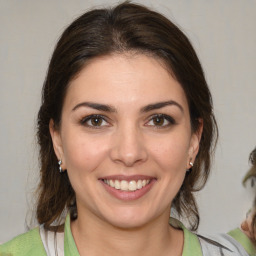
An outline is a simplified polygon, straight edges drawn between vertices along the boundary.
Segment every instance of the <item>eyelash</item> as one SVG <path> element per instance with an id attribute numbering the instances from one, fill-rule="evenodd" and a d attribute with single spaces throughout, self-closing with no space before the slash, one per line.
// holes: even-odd
<path id="1" fill-rule="evenodd" d="M 87 116 L 80 121 L 81 124 L 90 128 L 97 129 L 98 129 L 103 126 L 109 126 L 109 124 L 105 117 L 103 115 L 93 114 L 95 115 L 91 115 Z M 101 125 L 101 122 L 100 125 L 99 126 L 90 124 L 88 124 L 89 120 L 91 123 L 93 119 L 97 119 L 101 121 L 102 122 L 104 122 L 107 124 Z"/>
<path id="2" fill-rule="evenodd" d="M 151 117 L 147 123 L 147 126 L 153 126 L 159 129 L 168 127 L 172 125 L 175 125 L 176 123 L 176 122 L 173 117 L 170 116 L 165 114 L 156 114 L 152 116 Z M 149 123 L 155 119 L 157 118 L 163 118 L 163 124 L 165 125 L 158 125 L 154 124 L 150 125 Z M 165 122 L 169 122 L 166 124 L 164 124 Z"/>
<path id="3" fill-rule="evenodd" d="M 158 129 L 165 128 L 176 124 L 176 122 L 173 117 L 163 114 L 156 114 L 152 116 L 151 116 L 149 120 L 148 122 L 147 120 L 146 126 L 153 126 Z M 98 129 L 105 126 L 110 126 L 109 122 L 108 122 L 106 117 L 102 115 L 95 114 L 84 117 L 80 122 L 82 126 L 83 125 L 90 128 L 97 129 Z M 155 122 L 157 118 L 160 119 L 162 119 L 163 123 L 159 125 L 153 124 L 148 124 L 156 119 L 155 120 Z M 99 123 L 100 121 L 99 125 L 93 125 L 92 122 L 93 118 L 95 122 L 95 120 L 98 119 Z M 107 123 L 102 125 L 102 121 L 104 124 L 104 122 Z M 88 123 L 91 122 L 91 124 Z M 165 123 L 168 122 L 167 124 Z"/>

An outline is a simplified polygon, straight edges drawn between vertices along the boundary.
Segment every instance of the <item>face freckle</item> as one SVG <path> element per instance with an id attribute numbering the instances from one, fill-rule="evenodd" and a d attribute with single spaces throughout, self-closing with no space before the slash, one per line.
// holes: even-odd
<path id="1" fill-rule="evenodd" d="M 120 227 L 134 227 L 142 225 L 165 214 L 169 214 L 170 206 L 182 183 L 190 160 L 195 158 L 198 148 L 199 140 L 197 136 L 191 132 L 189 110 L 185 94 L 181 86 L 169 73 L 160 60 L 140 54 L 132 56 L 124 55 L 113 55 L 95 59 L 81 71 L 79 75 L 70 83 L 63 106 L 61 130 L 53 137 L 56 154 L 62 157 L 71 183 L 76 193 L 78 216 L 89 216 Z"/>

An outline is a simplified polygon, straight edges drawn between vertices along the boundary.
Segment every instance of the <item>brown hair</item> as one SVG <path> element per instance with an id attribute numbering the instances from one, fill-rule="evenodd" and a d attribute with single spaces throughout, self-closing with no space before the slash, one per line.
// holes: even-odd
<path id="1" fill-rule="evenodd" d="M 250 162 L 252 166 L 248 171 L 245 176 L 243 180 L 243 185 L 245 185 L 246 181 L 251 178 L 256 177 L 256 148 L 254 148 L 254 149 L 250 154 L 249 158 L 249 162 Z M 256 206 L 256 197 L 255 199 L 255 208 Z"/>
<path id="2" fill-rule="evenodd" d="M 97 57 L 114 53 L 123 53 L 132 52 L 146 54 L 161 59 L 166 65 L 172 74 L 179 82 L 183 88 L 188 101 L 192 128 L 195 133 L 199 126 L 199 120 L 203 121 L 204 127 L 200 143 L 200 149 L 191 172 L 187 172 L 184 182 L 173 202 L 173 206 L 181 216 L 187 217 L 193 230 L 197 229 L 199 222 L 199 214 L 195 199 L 192 193 L 201 189 L 204 185 L 209 175 L 211 163 L 211 153 L 217 139 L 218 130 L 213 111 L 211 95 L 207 85 L 201 65 L 195 52 L 187 37 L 182 33 L 180 29 L 164 16 L 145 7 L 140 5 L 125 2 L 112 8 L 106 9 L 95 9 L 85 13 L 77 19 L 64 31 L 57 44 L 50 62 L 42 93 L 42 104 L 38 114 L 38 142 L 40 146 L 41 178 L 39 186 L 39 196 L 37 206 L 37 218 L 39 223 L 44 223 L 48 228 L 52 222 L 58 220 L 65 209 L 71 211 L 71 218 L 76 218 L 75 212 L 76 208 L 74 191 L 70 183 L 66 172 L 61 174 L 58 172 L 57 159 L 55 155 L 49 130 L 49 123 L 52 118 L 57 130 L 60 124 L 62 107 L 67 89 L 70 82 L 90 60 Z"/>

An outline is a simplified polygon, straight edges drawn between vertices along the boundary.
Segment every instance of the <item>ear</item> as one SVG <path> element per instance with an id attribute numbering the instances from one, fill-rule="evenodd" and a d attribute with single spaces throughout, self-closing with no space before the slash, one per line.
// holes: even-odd
<path id="1" fill-rule="evenodd" d="M 66 168 L 65 160 L 64 155 L 62 143 L 62 141 L 59 129 L 56 129 L 56 127 L 53 120 L 51 119 L 49 123 L 49 130 L 51 135 L 53 146 L 57 159 L 62 161 L 62 162 L 61 166 L 64 171 Z"/>
<path id="2" fill-rule="evenodd" d="M 191 136 L 190 144 L 188 154 L 187 168 L 190 169 L 192 167 L 190 163 L 194 163 L 196 157 L 199 150 L 200 142 L 203 130 L 203 121 L 204 120 L 200 119 L 197 121 L 199 122 L 197 130 L 194 132 L 193 133 Z"/>

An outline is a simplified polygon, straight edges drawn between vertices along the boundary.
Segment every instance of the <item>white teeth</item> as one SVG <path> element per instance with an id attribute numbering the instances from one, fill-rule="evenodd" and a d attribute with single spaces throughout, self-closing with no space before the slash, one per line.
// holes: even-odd
<path id="1" fill-rule="evenodd" d="M 114 185 L 115 189 L 119 189 L 118 190 L 122 187 L 120 187 L 120 182 L 117 180 L 115 180 Z"/>
<path id="2" fill-rule="evenodd" d="M 123 180 L 122 180 L 120 184 L 120 189 L 124 191 L 127 191 L 129 187 L 129 185 L 127 181 Z"/>
<path id="3" fill-rule="evenodd" d="M 110 186 L 118 190 L 127 191 L 135 191 L 140 189 L 144 187 L 148 184 L 149 184 L 150 180 L 138 180 L 137 182 L 134 180 L 129 181 L 129 182 L 125 180 L 110 180 L 104 179 L 104 183 L 105 183 Z"/>
<path id="4" fill-rule="evenodd" d="M 142 182 L 143 181 L 139 180 L 137 182 L 137 189 L 141 189 L 142 187 Z"/>
<path id="5" fill-rule="evenodd" d="M 134 191 L 138 188 L 137 187 L 136 181 L 130 181 L 129 184 L 129 191 Z"/>

